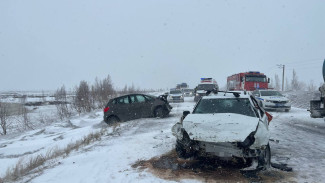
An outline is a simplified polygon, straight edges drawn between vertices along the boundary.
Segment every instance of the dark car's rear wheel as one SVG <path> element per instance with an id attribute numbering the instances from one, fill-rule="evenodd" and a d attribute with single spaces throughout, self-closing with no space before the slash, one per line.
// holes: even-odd
<path id="1" fill-rule="evenodd" d="M 110 125 L 116 123 L 120 122 L 119 118 L 118 118 L 114 116 L 111 116 L 107 118 L 106 123 Z"/>

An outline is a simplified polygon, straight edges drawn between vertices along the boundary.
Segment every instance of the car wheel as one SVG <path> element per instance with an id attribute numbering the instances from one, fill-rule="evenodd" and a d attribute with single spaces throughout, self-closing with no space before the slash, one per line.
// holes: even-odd
<path id="1" fill-rule="evenodd" d="M 107 121 L 105 122 L 110 125 L 116 123 L 120 122 L 120 121 L 117 117 L 113 116 L 109 117 L 108 117 Z"/>
<path id="2" fill-rule="evenodd" d="M 291 110 L 289 109 L 285 109 L 285 112 L 289 112 Z"/>
<path id="3" fill-rule="evenodd" d="M 163 108 L 161 107 L 157 107 L 154 112 L 154 116 L 160 118 L 166 117 L 165 116 L 165 112 Z"/>
<path id="4" fill-rule="evenodd" d="M 258 158 L 258 167 L 262 169 L 262 170 L 266 170 L 266 169 L 270 168 L 271 164 L 271 152 L 269 144 L 266 147 L 266 149 L 262 151 L 259 157 Z"/>

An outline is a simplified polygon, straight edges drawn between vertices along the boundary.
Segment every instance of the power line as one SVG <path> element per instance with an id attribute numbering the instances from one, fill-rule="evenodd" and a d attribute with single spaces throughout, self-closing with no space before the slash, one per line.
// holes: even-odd
<path id="1" fill-rule="evenodd" d="M 308 65 L 294 66 L 287 66 L 287 68 L 318 68 L 322 67 L 322 63 L 321 65 Z"/>
<path id="2" fill-rule="evenodd" d="M 293 64 L 287 66 L 293 67 L 298 66 L 303 66 L 308 65 L 306 66 L 310 65 L 314 65 L 312 66 L 323 64 L 323 62 L 319 62 L 318 60 L 318 62 L 304 63 L 297 64 L 291 65 Z"/>
<path id="3" fill-rule="evenodd" d="M 311 59 L 299 61 L 293 62 L 284 63 L 286 64 L 290 64 L 288 65 L 295 64 L 304 63 L 308 63 L 322 61 L 325 59 L 323 58 L 319 58 L 315 59 Z"/>

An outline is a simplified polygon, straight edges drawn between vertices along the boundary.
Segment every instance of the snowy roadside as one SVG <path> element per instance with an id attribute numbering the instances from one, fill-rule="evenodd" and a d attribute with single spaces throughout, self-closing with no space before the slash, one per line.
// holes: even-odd
<path id="1" fill-rule="evenodd" d="M 102 118 L 102 112 L 95 112 L 81 117 L 76 117 L 68 121 L 60 121 L 52 124 L 48 126 L 43 126 L 42 128 L 25 132 L 21 134 L 16 134 L 4 136 L 0 136 L 0 164 L 7 165 L 0 169 L 0 177 L 3 177 L 7 170 L 7 168 L 12 167 L 22 158 L 27 160 L 29 156 L 41 154 L 45 154 L 52 149 L 57 148 L 63 148 L 68 144 L 75 141 L 80 139 L 84 136 L 92 132 L 100 131 L 100 122 Z"/>
<path id="2" fill-rule="evenodd" d="M 298 182 L 322 182 L 325 180 L 325 176 L 323 173 L 325 170 L 325 151 L 324 153 L 325 145 L 324 141 L 325 133 L 325 123 L 323 119 L 314 119 L 310 118 L 309 113 L 305 109 L 293 108 L 289 113 L 281 112 L 273 112 L 274 119 L 270 122 L 271 138 L 279 141 L 279 143 L 271 142 L 272 156 L 272 161 L 288 164 L 288 166 L 293 168 L 294 175 L 291 180 Z"/>
<path id="3" fill-rule="evenodd" d="M 291 103 L 293 107 L 305 109 L 309 109 L 310 107 L 310 101 L 313 100 L 319 100 L 320 98 L 320 92 L 318 91 L 313 92 L 303 91 L 290 91 L 288 92 L 284 92 L 285 95 L 289 98 Z"/>
<path id="4" fill-rule="evenodd" d="M 32 180 L 32 182 L 108 182 L 120 182 L 147 181 L 151 182 L 157 179 L 149 173 L 143 172 L 139 172 L 131 168 L 132 164 L 139 160 L 151 158 L 165 153 L 174 148 L 174 139 L 170 131 L 172 125 L 179 120 L 180 115 L 182 110 L 190 110 L 193 106 L 193 104 L 186 105 L 185 107 L 178 107 L 180 104 L 173 104 L 174 108 L 170 118 L 157 119 L 153 118 L 135 120 L 125 123 L 120 127 L 118 136 L 104 136 L 100 142 L 93 144 L 86 148 L 70 154 L 70 156 L 64 159 L 60 160 L 60 164 L 56 165 L 54 169 L 45 170 L 44 174 Z M 20 182 L 27 181 L 25 179 Z"/>
<path id="5" fill-rule="evenodd" d="M 144 119 L 140 119 L 122 123 L 114 135 L 105 135 L 98 141 L 76 151 L 71 152 L 68 157 L 56 159 L 49 168 L 45 169 L 42 173 L 35 175 L 26 177 L 18 182 L 24 182 L 28 181 L 37 183 L 40 182 L 176 182 L 201 182 L 199 178 L 194 176 L 184 179 L 173 178 L 169 179 L 159 178 L 148 169 L 144 170 L 140 168 L 135 169 L 131 166 L 140 160 L 148 160 L 154 157 L 160 157 L 174 149 L 175 139 L 172 135 L 170 130 L 173 124 L 178 121 L 184 110 L 192 110 L 195 103 L 188 97 L 186 102 L 173 104 L 173 109 L 170 117 L 161 119 L 150 118 Z M 325 154 L 323 150 L 325 146 L 322 141 L 325 135 L 325 124 L 323 119 L 311 119 L 308 112 L 304 109 L 294 108 L 289 113 L 281 112 L 271 112 L 275 118 L 270 124 L 271 138 L 275 140 L 279 140 L 279 143 L 271 142 L 272 158 L 272 162 L 284 163 L 293 168 L 293 173 L 282 173 L 281 171 L 273 169 L 265 174 L 275 175 L 280 178 L 280 182 L 322 182 L 325 178 L 322 173 L 325 169 Z M 56 146 L 62 147 L 73 141 L 77 140 L 90 133 L 98 131 L 106 125 L 102 123 L 102 112 L 98 111 L 81 117 L 75 118 L 69 123 L 55 123 L 55 125 L 39 130 L 32 131 L 12 138 L 0 139 L 0 163 L 6 167 L 12 166 L 22 157 L 34 156 L 40 153 L 45 153 L 50 149 Z M 239 179 L 240 183 L 249 181 L 243 177 Z M 220 180 L 227 180 L 232 175 L 227 175 Z M 2 176 L 6 169 L 1 168 Z M 167 170 L 172 175 L 173 169 Z"/>

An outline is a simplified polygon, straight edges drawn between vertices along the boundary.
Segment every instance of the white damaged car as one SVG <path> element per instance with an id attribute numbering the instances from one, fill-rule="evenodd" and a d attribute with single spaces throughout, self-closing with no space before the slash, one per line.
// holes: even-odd
<path id="1" fill-rule="evenodd" d="M 259 100 L 259 104 L 266 110 L 284 110 L 287 112 L 289 112 L 291 108 L 291 105 L 289 99 L 283 95 L 278 91 L 274 90 L 256 90 L 251 94 L 255 96 L 255 98 Z"/>
<path id="2" fill-rule="evenodd" d="M 268 126 L 272 116 L 259 107 L 257 100 L 253 97 L 249 95 L 244 95 L 236 92 L 230 93 L 225 93 L 219 92 L 219 95 L 209 96 L 204 96 L 196 105 L 192 113 L 188 111 L 184 111 L 180 122 L 174 125 L 172 128 L 173 135 L 177 137 L 176 144 L 176 152 L 180 158 L 201 157 L 216 156 L 224 159 L 235 158 L 240 158 L 246 160 L 252 160 L 256 167 L 254 168 L 265 169 L 270 167 L 271 151 L 270 152 L 269 139 L 270 135 Z"/>

